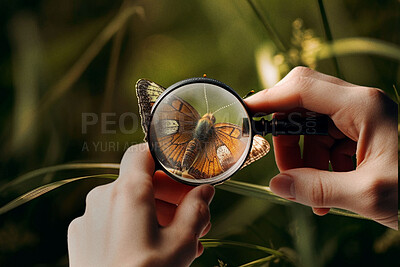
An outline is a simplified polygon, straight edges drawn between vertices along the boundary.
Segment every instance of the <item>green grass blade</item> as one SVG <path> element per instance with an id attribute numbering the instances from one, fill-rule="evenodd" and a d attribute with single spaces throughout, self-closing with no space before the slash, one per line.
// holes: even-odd
<path id="1" fill-rule="evenodd" d="M 256 260 L 239 266 L 240 267 L 248 267 L 257 266 L 264 263 L 272 261 L 276 259 L 276 256 L 272 255 L 266 257 L 264 257 Z"/>
<path id="2" fill-rule="evenodd" d="M 281 52 L 287 52 L 288 49 L 282 41 L 278 34 L 275 30 L 271 25 L 266 16 L 264 16 L 260 13 L 258 8 L 255 5 L 252 0 L 247 0 L 247 1 L 257 17 L 260 21 L 266 30 L 269 35 L 269 36 L 275 45 L 277 49 Z"/>
<path id="3" fill-rule="evenodd" d="M 284 258 L 285 256 L 282 252 L 269 248 L 257 245 L 246 243 L 236 241 L 232 241 L 215 239 L 200 239 L 201 242 L 204 248 L 226 247 L 246 248 L 261 251 L 276 256 L 274 257 Z"/>
<path id="4" fill-rule="evenodd" d="M 113 169 L 118 170 L 121 164 L 111 163 L 72 163 L 70 164 L 66 164 L 56 165 L 48 167 L 38 169 L 27 173 L 14 179 L 10 182 L 4 185 L 0 189 L 0 193 L 8 189 L 13 186 L 15 186 L 31 179 L 37 176 L 55 172 L 59 171 L 70 170 L 94 169 Z"/>
<path id="5" fill-rule="evenodd" d="M 294 203 L 276 195 L 271 191 L 269 187 L 242 182 L 233 180 L 230 180 L 218 186 L 218 188 L 231 192 L 242 195 L 250 197 L 254 197 L 264 199 L 279 204 L 290 205 Z M 353 218 L 362 219 L 369 219 L 355 213 L 345 210 L 335 208 L 331 208 L 330 211 L 331 214 L 340 215 Z"/>
<path id="6" fill-rule="evenodd" d="M 103 100 L 103 105 L 102 110 L 107 111 L 111 110 L 112 101 L 115 88 L 117 75 L 118 71 L 118 67 L 119 59 L 121 51 L 123 38 L 125 34 L 126 30 L 126 26 L 124 23 L 117 31 L 114 38 L 112 45 L 110 57 L 109 67 L 108 68 L 105 86 L 105 90 Z M 129 6 L 128 0 L 124 0 L 121 5 L 120 12 Z"/>
<path id="7" fill-rule="evenodd" d="M 143 7 L 131 6 L 121 10 L 115 17 L 103 30 L 95 39 L 77 61 L 66 74 L 55 86 L 51 88 L 45 96 L 42 103 L 42 110 L 48 108 L 52 103 L 63 95 L 78 79 L 101 50 L 105 45 L 125 24 L 130 17 L 135 14 L 144 14 Z"/>
<path id="8" fill-rule="evenodd" d="M 329 58 L 333 56 L 342 56 L 360 54 L 367 54 L 379 56 L 384 57 L 398 61 L 400 61 L 400 47 L 394 44 L 380 40 L 376 39 L 368 38 L 346 38 L 337 40 L 331 43 L 323 44 L 320 50 L 318 51 L 316 56 L 318 60 Z"/>
<path id="9" fill-rule="evenodd" d="M 64 164 L 47 167 L 35 170 L 25 174 L 17 178 L 0 188 L 0 193 L 4 192 L 12 187 L 18 186 L 31 179 L 38 176 L 59 171 L 70 170 L 95 169 L 111 169 L 118 170 L 121 164 L 113 163 L 72 163 L 70 164 Z M 245 196 L 258 198 L 267 200 L 274 203 L 286 205 L 290 205 L 294 203 L 274 194 L 269 187 L 260 185 L 242 182 L 233 180 L 230 180 L 216 187 L 227 191 Z M 333 208 L 329 211 L 332 214 L 361 219 L 368 219 L 352 212 L 339 209 Z M 96 174 L 91 176 L 83 176 L 86 177 L 96 177 Z M 38 190 L 43 187 L 39 187 L 33 190 Z M 51 190 L 49 190 L 42 193 L 43 194 Z M 112 174 L 113 176 L 117 176 L 116 174 Z M 101 174 L 97 176 L 103 175 Z M 399 217 L 400 219 L 400 212 Z"/>
<path id="10" fill-rule="evenodd" d="M 101 174 L 99 175 L 95 175 L 78 177 L 74 178 L 67 179 L 55 182 L 41 186 L 31 191 L 20 196 L 6 204 L 0 208 L 0 215 L 19 206 L 40 196 L 44 194 L 60 187 L 64 185 L 75 181 L 92 178 L 96 178 L 111 179 L 115 180 L 118 176 L 114 174 Z"/>
<path id="11" fill-rule="evenodd" d="M 326 13 L 325 6 L 324 8 L 323 0 L 318 0 L 318 4 L 322 20 L 325 33 L 326 37 L 329 42 L 332 42 L 333 40 L 332 34 L 330 28 L 328 20 Z M 336 57 L 337 56 L 334 56 L 332 57 L 335 69 L 338 77 L 342 79 L 344 78 L 340 71 L 338 61 Z"/>
<path id="12" fill-rule="evenodd" d="M 93 60 L 107 43 L 120 29 L 124 27 L 129 18 L 131 18 L 135 13 L 143 17 L 144 15 L 144 8 L 137 6 L 130 6 L 122 9 L 99 34 L 88 47 L 78 60 L 74 63 L 67 73 L 53 86 L 49 89 L 41 100 L 40 108 L 34 112 L 32 117 L 37 118 L 47 110 L 52 104 L 66 93 L 76 82 L 81 76 Z M 35 120 L 31 119 L 25 126 L 23 129 L 24 132 L 29 130 Z"/>
<path id="13" fill-rule="evenodd" d="M 398 105 L 400 102 L 400 97 L 398 93 L 397 89 L 395 85 L 393 85 L 393 89 L 395 93 L 396 98 L 395 101 Z"/>
<path id="14" fill-rule="evenodd" d="M 216 187 L 233 193 L 234 193 L 246 196 L 259 198 L 268 200 L 269 201 L 280 204 L 290 204 L 291 202 L 276 195 L 272 192 L 268 186 L 264 186 L 233 180 L 229 180 L 222 184 Z"/>

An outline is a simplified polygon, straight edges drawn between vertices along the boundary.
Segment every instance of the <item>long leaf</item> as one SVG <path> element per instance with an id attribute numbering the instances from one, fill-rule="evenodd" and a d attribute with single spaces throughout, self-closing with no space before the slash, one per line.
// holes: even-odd
<path id="1" fill-rule="evenodd" d="M 49 90 L 47 95 L 43 99 L 43 109 L 45 109 L 64 94 L 77 80 L 82 74 L 87 67 L 101 50 L 108 41 L 124 26 L 127 21 L 132 15 L 137 14 L 143 15 L 144 11 L 142 7 L 134 6 L 123 8 L 115 17 L 103 30 L 95 39 L 86 50 L 78 60 L 71 68 L 66 74 L 55 86 Z"/>
<path id="2" fill-rule="evenodd" d="M 88 47 L 78 60 L 72 66 L 66 74 L 53 86 L 48 90 L 42 99 L 39 109 L 33 113 L 32 117 L 37 118 L 47 110 L 52 104 L 66 93 L 75 83 L 109 40 L 122 28 L 123 28 L 128 20 L 132 15 L 137 14 L 143 17 L 144 15 L 144 8 L 137 6 L 130 6 L 122 9 L 99 34 Z M 36 120 L 32 119 L 24 126 L 23 131 L 28 131 Z"/>
<path id="3" fill-rule="evenodd" d="M 329 58 L 333 56 L 342 56 L 358 54 L 367 54 L 380 56 L 389 58 L 395 60 L 400 61 L 400 47 L 394 44 L 380 40 L 376 39 L 368 38 L 343 38 L 345 39 L 340 39 L 333 42 L 322 45 L 321 49 L 317 52 L 316 57 L 318 60 Z"/>
<path id="4" fill-rule="evenodd" d="M 44 194 L 60 187 L 64 185 L 75 181 L 92 178 L 96 178 L 111 179 L 115 180 L 118 176 L 114 174 L 101 174 L 99 175 L 95 175 L 78 177 L 74 178 L 67 179 L 55 182 L 41 186 L 33 190 L 18 197 L 0 208 L 0 215 L 6 213 L 6 212 L 19 206 L 40 196 Z"/>
<path id="5" fill-rule="evenodd" d="M 233 180 L 230 180 L 216 187 L 226 191 L 250 197 L 254 197 L 267 200 L 278 204 L 289 205 L 294 203 L 276 195 L 271 191 L 269 187 L 260 185 L 242 182 Z M 65 164 L 52 166 L 39 169 L 32 171 L 17 178 L 13 181 L 0 188 L 0 193 L 11 187 L 33 178 L 37 176 L 49 173 L 66 170 L 91 169 L 113 169 L 118 170 L 121 164 L 111 163 L 73 163 L 71 164 Z M 352 212 L 331 207 L 330 212 L 332 214 L 361 219 L 368 219 Z M 87 176 L 91 178 L 96 176 Z M 40 187 L 33 190 L 36 190 L 42 187 Z M 400 212 L 398 216 L 400 219 Z"/>
<path id="6" fill-rule="evenodd" d="M 126 31 L 126 27 L 124 23 L 120 29 L 118 29 L 113 41 L 111 50 L 109 67 L 108 68 L 106 81 L 105 86 L 105 91 L 103 99 L 103 106 L 102 110 L 107 111 L 111 110 L 111 105 L 115 88 L 117 73 L 119 59 L 121 51 L 122 43 L 124 35 Z M 124 0 L 121 5 L 120 12 L 129 7 L 129 0 Z"/>
<path id="7" fill-rule="evenodd" d="M 398 105 L 400 102 L 400 97 L 398 93 L 397 89 L 395 85 L 393 85 L 393 89 L 395 93 L 396 98 L 395 101 Z"/>
<path id="8" fill-rule="evenodd" d="M 242 182 L 233 180 L 230 180 L 217 187 L 230 192 L 231 192 L 251 197 L 255 197 L 268 200 L 276 203 L 280 204 L 289 205 L 294 203 L 290 201 L 276 195 L 271 191 L 269 187 Z M 330 213 L 332 214 L 361 219 L 368 219 L 357 214 L 349 211 L 334 208 L 330 208 Z"/>
<path id="9" fill-rule="evenodd" d="M 247 1 L 255 14 L 262 24 L 266 30 L 269 35 L 269 36 L 275 45 L 277 49 L 281 52 L 287 52 L 288 49 L 283 42 L 279 36 L 279 35 L 275 29 L 273 28 L 271 23 L 266 16 L 263 16 L 252 0 L 247 0 Z"/>
<path id="10" fill-rule="evenodd" d="M 325 6 L 324 8 L 323 0 L 318 0 L 318 4 L 320 12 L 326 37 L 329 42 L 332 42 L 333 40 L 332 34 L 330 28 L 328 20 L 326 13 Z M 338 61 L 335 55 L 332 56 L 332 57 L 335 69 L 338 77 L 342 79 L 344 78 L 340 71 Z"/>
<path id="11" fill-rule="evenodd" d="M 232 241 L 215 239 L 200 239 L 201 242 L 204 248 L 221 247 L 235 247 L 252 249 L 268 253 L 280 258 L 285 258 L 285 256 L 282 252 L 269 248 L 257 245 L 246 243 L 236 241 Z"/>
<path id="12" fill-rule="evenodd" d="M 111 163 L 71 163 L 69 164 L 63 164 L 46 167 L 34 170 L 18 177 L 14 179 L 10 182 L 4 185 L 0 189 L 0 194 L 11 187 L 15 186 L 31 179 L 38 176 L 59 171 L 70 170 L 94 169 L 114 169 L 118 170 L 121 164 Z"/>
<path id="13" fill-rule="evenodd" d="M 274 255 L 269 255 L 271 256 L 264 257 L 253 261 L 239 266 L 240 267 L 248 267 L 257 266 L 263 263 L 269 262 L 275 260 L 276 258 L 276 256 Z"/>
<path id="14" fill-rule="evenodd" d="M 259 198 L 264 199 L 280 204 L 290 204 L 291 202 L 276 195 L 272 192 L 268 186 L 264 186 L 260 185 L 237 181 L 235 180 L 228 180 L 223 184 L 216 186 L 219 188 L 227 191 L 246 196 Z"/>

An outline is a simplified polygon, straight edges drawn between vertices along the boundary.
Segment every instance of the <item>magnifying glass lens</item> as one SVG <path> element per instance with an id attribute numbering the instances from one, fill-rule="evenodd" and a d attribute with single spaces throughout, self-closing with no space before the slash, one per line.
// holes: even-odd
<path id="1" fill-rule="evenodd" d="M 197 185 L 206 183 L 211 184 L 219 183 L 227 179 L 237 171 L 245 161 L 251 146 L 252 138 L 249 115 L 246 110 L 241 99 L 230 89 L 212 83 L 200 82 L 194 82 L 167 89 L 153 107 L 151 121 L 149 127 L 149 142 L 152 152 L 163 168 L 172 178 L 188 184 Z"/>

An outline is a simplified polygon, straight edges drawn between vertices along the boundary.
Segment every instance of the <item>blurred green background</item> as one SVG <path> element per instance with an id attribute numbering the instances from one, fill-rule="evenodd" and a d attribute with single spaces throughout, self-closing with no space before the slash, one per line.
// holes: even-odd
<path id="1" fill-rule="evenodd" d="M 1 186 L 26 173 L 48 166 L 67 163 L 118 163 L 127 146 L 143 141 L 134 86 L 138 78 L 148 78 L 166 87 L 182 79 L 204 75 L 223 81 L 243 96 L 253 88 L 257 91 L 273 85 L 295 65 L 304 65 L 357 84 L 381 88 L 394 98 L 400 79 L 400 1 L 386 1 L 359 0 L 317 1 L 261 0 L 123 1 L 100 0 L 72 1 L 68 0 L 4 1 L 0 1 L 0 105 L 1 145 L 0 150 Z M 213 229 L 206 237 L 239 242 L 243 245 L 224 243 L 207 250 L 192 266 L 238 266 L 262 258 L 266 260 L 252 266 L 400 266 L 400 232 L 390 230 L 371 221 L 330 214 L 323 217 L 313 216 L 311 209 L 296 204 L 284 205 L 253 197 L 244 196 L 218 189 L 211 207 Z M 90 179 L 72 183 L 50 192 L 0 216 L 0 266 L 68 266 L 66 234 L 69 221 L 83 213 L 85 196 L 94 186 L 111 181 L 106 179 Z M 38 186 L 68 178 L 101 173 L 116 173 L 116 170 L 73 168 L 53 173 L 47 172 L 0 190 L 0 206 Z M 269 180 L 278 173 L 272 153 L 236 174 L 232 179 L 255 184 L 268 185 Z M 258 245 L 281 252 L 285 257 L 272 257 L 250 245 Z M 98 117 L 98 123 L 85 127 L 82 113 Z M 124 122 L 124 128 L 120 128 L 120 120 L 125 112 L 134 112 Z"/>

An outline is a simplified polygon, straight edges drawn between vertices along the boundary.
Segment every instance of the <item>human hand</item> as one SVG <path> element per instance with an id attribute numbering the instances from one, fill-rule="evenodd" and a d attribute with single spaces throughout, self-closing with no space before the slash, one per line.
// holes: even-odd
<path id="1" fill-rule="evenodd" d="M 398 162 L 397 145 L 398 141 L 397 120 L 397 105 L 384 94 L 382 90 L 354 85 L 334 77 L 323 74 L 304 67 L 298 67 L 293 70 L 273 88 L 264 90 L 246 99 L 246 103 L 252 112 L 287 112 L 296 108 L 301 108 L 330 116 L 335 125 L 329 125 L 329 136 L 304 136 L 304 149 L 302 158 L 299 143 L 300 136 L 273 136 L 275 157 L 280 173 L 270 181 L 270 187 L 273 192 L 285 198 L 313 207 L 314 214 L 323 215 L 328 213 L 331 206 L 350 210 L 394 229 L 398 229 Z M 354 170 L 351 156 L 356 154 L 358 167 Z M 330 161 L 334 172 L 327 171 Z"/>
<path id="2" fill-rule="evenodd" d="M 197 256 L 201 255 L 203 248 L 198 238 L 204 236 L 209 230 L 211 226 L 210 222 L 209 204 L 214 194 L 214 188 L 208 184 L 193 188 L 174 181 L 161 172 L 156 172 L 154 176 L 154 163 L 146 144 L 140 144 L 129 148 L 122 159 L 119 177 L 115 182 L 94 188 L 87 196 L 85 214 L 73 220 L 68 229 L 68 245 L 70 266 L 188 266 Z"/>

